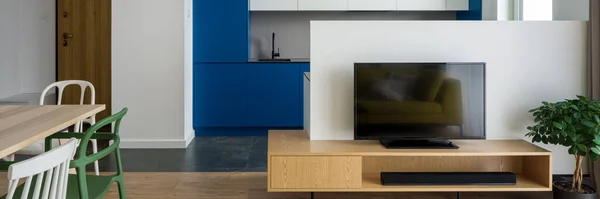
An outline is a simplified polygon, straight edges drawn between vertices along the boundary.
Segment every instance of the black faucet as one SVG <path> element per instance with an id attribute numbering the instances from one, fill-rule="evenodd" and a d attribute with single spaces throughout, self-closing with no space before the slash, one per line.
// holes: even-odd
<path id="1" fill-rule="evenodd" d="M 272 44 L 271 59 L 275 59 L 275 57 L 280 57 L 279 48 L 278 48 L 276 53 L 275 51 L 275 34 L 273 31 L 272 36 Z"/>

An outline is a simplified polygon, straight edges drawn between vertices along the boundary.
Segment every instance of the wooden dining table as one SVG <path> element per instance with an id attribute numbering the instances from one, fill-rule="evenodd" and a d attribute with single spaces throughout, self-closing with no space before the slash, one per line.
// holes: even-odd
<path id="1" fill-rule="evenodd" d="M 48 136 L 67 128 L 74 124 L 95 114 L 105 109 L 105 105 L 42 105 L 38 106 L 24 105 L 0 105 L 0 158 L 14 153 L 32 144 L 44 139 Z"/>

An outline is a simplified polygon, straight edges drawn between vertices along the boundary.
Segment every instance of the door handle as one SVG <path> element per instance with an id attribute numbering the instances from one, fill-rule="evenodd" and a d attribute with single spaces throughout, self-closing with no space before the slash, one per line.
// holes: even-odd
<path id="1" fill-rule="evenodd" d="M 62 35 L 64 40 L 65 39 L 69 39 L 73 37 L 73 34 L 69 33 L 64 33 Z"/>

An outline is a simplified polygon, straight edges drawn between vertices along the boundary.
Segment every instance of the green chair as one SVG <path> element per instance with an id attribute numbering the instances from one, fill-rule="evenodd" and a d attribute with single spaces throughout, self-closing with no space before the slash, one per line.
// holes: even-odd
<path id="1" fill-rule="evenodd" d="M 119 128 L 121 120 L 126 113 L 128 109 L 124 108 L 119 112 L 100 121 L 92 126 L 83 133 L 67 133 L 63 132 L 57 133 L 46 138 L 46 151 L 50 150 L 52 139 L 64 139 L 75 138 L 81 140 L 75 158 L 70 163 L 70 168 L 75 168 L 77 173 L 69 175 L 67 193 L 67 198 L 74 199 L 102 198 L 107 193 L 114 182 L 118 184 L 119 195 L 121 199 L 126 198 L 121 158 L 119 147 L 120 141 L 119 132 Z M 117 172 L 113 175 L 106 176 L 86 175 L 86 166 L 93 163 L 98 160 L 107 156 L 114 151 L 117 167 Z M 88 155 L 86 151 L 90 139 L 107 140 L 113 141 L 113 144 L 102 150 Z M 114 122 L 114 133 L 95 132 L 105 126 L 112 124 Z"/>

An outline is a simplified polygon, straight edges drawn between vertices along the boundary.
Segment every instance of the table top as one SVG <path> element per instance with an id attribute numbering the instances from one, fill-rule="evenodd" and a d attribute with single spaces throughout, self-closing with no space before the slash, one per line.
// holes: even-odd
<path id="1" fill-rule="evenodd" d="M 376 140 L 310 140 L 307 132 L 302 130 L 269 130 L 268 141 L 268 155 L 275 155 L 347 155 L 370 156 L 542 156 L 551 155 L 551 152 L 528 142 L 524 140 L 450 140 L 461 148 L 457 149 L 387 149 Z"/>
<path id="2" fill-rule="evenodd" d="M 46 137 L 62 130 L 74 124 L 79 121 L 89 117 L 105 109 L 105 105 L 54 105 L 32 106 L 28 105 L 18 106 L 6 105 L 8 106 L 0 106 L 0 157 L 5 157 L 38 141 L 42 140 Z"/>

